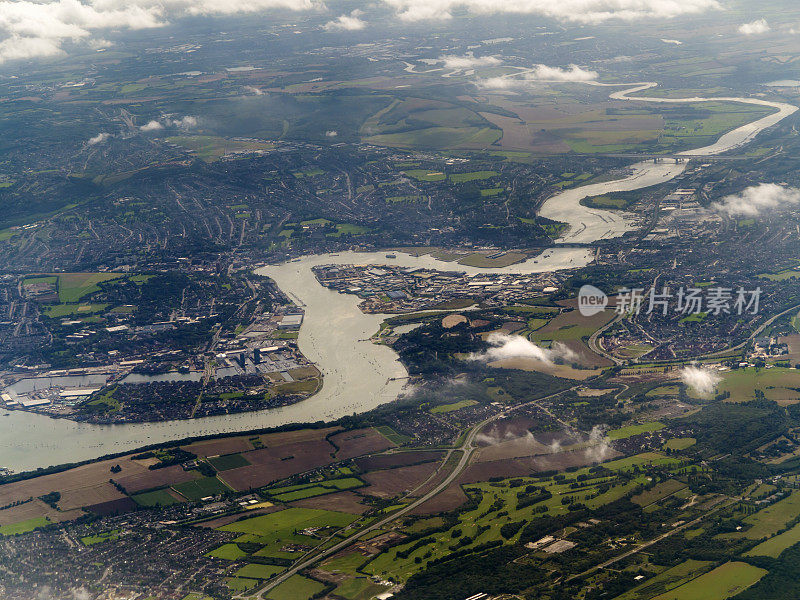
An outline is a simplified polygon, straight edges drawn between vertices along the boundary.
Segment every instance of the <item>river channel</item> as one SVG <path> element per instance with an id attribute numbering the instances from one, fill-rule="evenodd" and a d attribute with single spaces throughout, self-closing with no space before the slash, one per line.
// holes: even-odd
<path id="1" fill-rule="evenodd" d="M 179 438 L 278 426 L 289 423 L 328 420 L 369 410 L 396 398 L 403 388 L 407 373 L 391 349 L 368 341 L 385 317 L 360 313 L 357 296 L 341 294 L 320 286 L 310 268 L 322 264 L 390 264 L 474 273 L 486 271 L 435 259 L 429 256 L 416 257 L 401 253 L 390 259 L 382 252 L 364 253 L 346 252 L 337 254 L 308 256 L 285 263 L 261 268 L 258 272 L 273 278 L 281 289 L 306 310 L 306 316 L 297 341 L 302 352 L 319 366 L 324 375 L 324 385 L 320 392 L 308 400 L 277 409 L 191 420 L 119 425 L 92 425 L 51 418 L 24 411 L 0 411 L 0 466 L 20 471 L 84 460 Z M 568 223 L 569 227 L 561 242 L 591 243 L 595 240 L 622 235 L 632 224 L 623 214 L 582 207 L 579 201 L 585 197 L 638 189 L 669 181 L 684 171 L 684 163 L 650 161 L 636 164 L 619 180 L 589 185 L 559 193 L 546 201 L 539 213 L 548 218 Z M 758 133 L 798 110 L 791 105 L 744 98 L 681 99 L 633 98 L 627 95 L 655 86 L 651 84 L 638 84 L 633 88 L 613 93 L 611 98 L 653 102 L 696 102 L 725 100 L 776 107 L 776 113 L 725 134 L 714 145 L 684 153 L 687 157 L 708 156 L 737 148 L 751 141 Z M 522 273 L 549 271 L 582 267 L 592 261 L 592 248 L 557 247 L 535 258 L 495 271 Z"/>

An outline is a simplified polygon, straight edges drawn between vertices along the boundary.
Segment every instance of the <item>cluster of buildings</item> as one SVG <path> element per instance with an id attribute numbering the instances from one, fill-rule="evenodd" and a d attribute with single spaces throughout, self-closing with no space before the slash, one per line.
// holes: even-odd
<path id="1" fill-rule="evenodd" d="M 501 306 L 527 298 L 536 293 L 548 293 L 557 290 L 561 282 L 561 276 L 555 273 L 516 274 L 494 273 L 482 273 L 470 275 L 458 271 L 446 272 L 420 268 L 409 268 L 393 266 L 324 265 L 313 268 L 320 284 L 343 293 L 355 294 L 364 300 L 360 307 L 367 313 L 391 313 L 406 312 L 435 307 L 454 300 L 473 299 L 490 306 Z"/>

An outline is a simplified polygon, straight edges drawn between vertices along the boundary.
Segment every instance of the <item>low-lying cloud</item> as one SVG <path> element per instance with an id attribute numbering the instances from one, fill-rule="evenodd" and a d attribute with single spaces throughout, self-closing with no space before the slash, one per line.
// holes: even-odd
<path id="1" fill-rule="evenodd" d="M 180 118 L 171 120 L 170 124 L 176 127 L 184 129 L 191 129 L 197 127 L 198 123 L 197 117 L 188 115 Z"/>
<path id="2" fill-rule="evenodd" d="M 556 67 L 540 64 L 520 76 L 512 77 L 496 77 L 483 80 L 479 82 L 479 86 L 490 89 L 506 89 L 523 88 L 537 82 L 588 82 L 595 81 L 600 75 L 595 71 L 584 69 L 574 64 L 564 68 Z"/>
<path id="3" fill-rule="evenodd" d="M 759 35 L 767 33 L 772 30 L 766 19 L 762 18 L 749 23 L 742 24 L 738 29 L 739 32 L 745 35 Z"/>
<path id="4" fill-rule="evenodd" d="M 386 4 L 395 9 L 399 18 L 408 21 L 443 20 L 452 18 L 455 11 L 465 11 L 472 14 L 482 15 L 499 14 L 514 14 L 533 15 L 571 22 L 594 24 L 616 19 L 626 21 L 631 21 L 648 18 L 667 19 L 685 15 L 699 14 L 711 10 L 719 10 L 723 7 L 718 0 L 514 0 L 383 0 Z"/>
<path id="5" fill-rule="evenodd" d="M 105 132 L 101 132 L 87 140 L 87 144 L 91 146 L 103 143 L 113 136 L 109 133 Z"/>
<path id="6" fill-rule="evenodd" d="M 706 368 L 695 366 L 687 366 L 681 370 L 681 381 L 696 394 L 702 396 L 708 396 L 712 394 L 721 380 L 721 377 L 716 373 Z"/>
<path id="7" fill-rule="evenodd" d="M 711 204 L 711 209 L 731 217 L 756 217 L 765 213 L 800 203 L 800 189 L 783 186 L 776 184 L 760 184 L 748 188 L 737 194 L 727 196 L 720 201 Z"/>
<path id="8" fill-rule="evenodd" d="M 337 18 L 326 23 L 323 27 L 326 31 L 355 31 L 364 29 L 368 24 L 360 18 L 364 13 L 360 9 L 355 9 L 348 15 L 342 15 Z"/>
<path id="9" fill-rule="evenodd" d="M 526 358 L 552 364 L 558 359 L 568 362 L 574 362 L 579 357 L 576 353 L 560 342 L 555 342 L 552 348 L 542 348 L 522 336 L 499 333 L 493 333 L 488 336 L 487 343 L 491 346 L 486 351 L 470 355 L 471 360 L 490 362 L 514 358 Z"/>
<path id="10" fill-rule="evenodd" d="M 439 61 L 443 62 L 445 68 L 462 70 L 469 69 L 473 69 L 477 67 L 494 66 L 501 64 L 503 62 L 498 57 L 492 56 L 488 56 L 475 57 L 471 51 L 464 56 L 450 55 L 440 56 Z"/>
<path id="11" fill-rule="evenodd" d="M 138 128 L 142 131 L 147 132 L 162 130 L 165 127 L 159 121 L 155 120 L 151 120 Z"/>

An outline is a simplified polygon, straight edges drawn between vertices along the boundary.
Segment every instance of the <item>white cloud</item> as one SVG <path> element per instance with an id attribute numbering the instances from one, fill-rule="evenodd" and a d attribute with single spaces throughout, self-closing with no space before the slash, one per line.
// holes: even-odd
<path id="1" fill-rule="evenodd" d="M 681 45 L 684 43 L 683 42 L 679 40 L 669 39 L 661 39 L 661 42 L 668 44 L 677 45 Z"/>
<path id="2" fill-rule="evenodd" d="M 615 19 L 630 21 L 646 18 L 666 19 L 686 15 L 697 14 L 710 10 L 719 10 L 723 5 L 717 0 L 522 0 L 382 0 L 395 10 L 400 18 L 407 21 L 417 21 L 433 19 L 439 20 L 452 18 L 454 10 L 465 10 L 473 14 L 489 14 L 510 13 L 535 15 L 566 21 L 582 23 L 597 23 Z"/>
<path id="3" fill-rule="evenodd" d="M 688 366 L 681 370 L 681 381 L 699 396 L 708 396 L 712 394 L 721 380 L 721 377 L 716 373 L 705 368 L 694 366 Z"/>
<path id="4" fill-rule="evenodd" d="M 0 0 L 0 63 L 8 60 L 55 56 L 64 53 L 63 45 L 69 42 L 85 44 L 96 49 L 98 43 L 108 45 L 102 38 L 95 39 L 95 32 L 99 30 L 116 29 L 142 29 L 159 27 L 168 23 L 170 19 L 190 15 L 225 15 L 260 11 L 272 8 L 281 8 L 302 11 L 321 6 L 320 0 L 55 0 L 39 2 L 28 0 Z"/>
<path id="5" fill-rule="evenodd" d="M 516 358 L 527 358 L 551 364 L 558 359 L 562 359 L 568 362 L 575 361 L 578 357 L 576 353 L 560 342 L 555 342 L 552 348 L 548 349 L 540 347 L 522 336 L 499 333 L 491 333 L 486 340 L 491 347 L 484 352 L 471 354 L 470 359 L 486 362 L 492 362 L 505 359 Z"/>
<path id="6" fill-rule="evenodd" d="M 88 145 L 94 145 L 102 143 L 106 141 L 113 136 L 109 133 L 102 132 L 90 138 L 87 142 Z"/>
<path id="7" fill-rule="evenodd" d="M 330 21 L 324 25 L 324 29 L 328 31 L 353 31 L 365 29 L 367 23 L 359 17 L 363 16 L 363 11 L 357 9 L 352 11 L 349 15 L 340 15 L 337 19 Z"/>
<path id="8" fill-rule="evenodd" d="M 784 207 L 800 203 L 800 190 L 796 188 L 790 188 L 775 184 L 760 184 L 747 188 L 739 193 L 725 197 L 721 201 L 712 203 L 711 209 L 732 217 L 756 217 L 764 213 Z"/>
<path id="9" fill-rule="evenodd" d="M 159 121 L 155 120 L 152 120 L 147 123 L 139 127 L 139 129 L 146 132 L 155 131 L 163 129 L 163 125 Z"/>
<path id="10" fill-rule="evenodd" d="M 567 68 L 552 67 L 541 64 L 534 67 L 520 77 L 495 77 L 479 81 L 479 86 L 491 89 L 508 89 L 525 87 L 535 82 L 584 82 L 595 81 L 599 76 L 597 72 L 584 69 L 576 65 L 571 65 Z"/>
<path id="11" fill-rule="evenodd" d="M 184 116 L 183 118 L 177 119 L 172 120 L 171 123 L 173 126 L 185 129 L 190 129 L 195 127 L 198 125 L 198 121 L 197 117 L 193 116 Z"/>
<path id="12" fill-rule="evenodd" d="M 739 32 L 745 35 L 760 35 L 769 32 L 771 28 L 766 20 L 762 18 L 749 23 L 742 24 L 738 29 Z"/>
<path id="13" fill-rule="evenodd" d="M 444 63 L 445 68 L 462 70 L 467 69 L 472 69 L 476 67 L 500 65 L 502 61 L 498 58 L 494 56 L 487 56 L 475 57 L 471 51 L 464 56 L 446 55 L 440 57 L 439 61 Z"/>

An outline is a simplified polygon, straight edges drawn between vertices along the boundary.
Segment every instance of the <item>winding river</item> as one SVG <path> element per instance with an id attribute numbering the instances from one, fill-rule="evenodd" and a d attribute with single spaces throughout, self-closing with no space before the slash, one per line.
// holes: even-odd
<path id="1" fill-rule="evenodd" d="M 417 257 L 399 253 L 395 259 L 387 259 L 384 253 L 346 253 L 309 256 L 285 263 L 262 268 L 258 272 L 273 278 L 282 290 L 305 308 L 306 317 L 298 339 L 299 346 L 307 357 L 318 364 L 325 376 L 323 389 L 310 399 L 294 405 L 272 410 L 183 421 L 118 425 L 92 425 L 51 418 L 23 411 L 0 411 L 0 465 L 20 471 L 91 458 L 179 438 L 276 426 L 289 423 L 327 420 L 369 410 L 396 398 L 405 384 L 406 372 L 393 351 L 368 339 L 378 328 L 384 316 L 363 314 L 357 307 L 358 297 L 338 293 L 320 286 L 310 268 L 320 264 L 392 264 L 476 273 L 484 270 L 441 261 L 428 256 Z M 561 242 L 589 243 L 604 238 L 618 236 L 631 227 L 631 222 L 619 213 L 582 207 L 579 201 L 585 197 L 638 189 L 668 181 L 683 172 L 686 164 L 642 162 L 633 166 L 625 178 L 564 191 L 547 200 L 540 211 L 543 216 L 570 224 Z M 698 98 L 672 99 L 629 96 L 656 84 L 639 84 L 611 94 L 611 99 L 653 102 L 688 102 L 733 101 L 775 107 L 777 112 L 725 134 L 714 145 L 682 153 L 686 156 L 709 156 L 737 148 L 751 141 L 757 134 L 798 110 L 792 105 L 747 98 Z M 593 259 L 591 248 L 554 247 L 535 258 L 496 271 L 515 273 L 539 272 L 583 267 Z"/>

